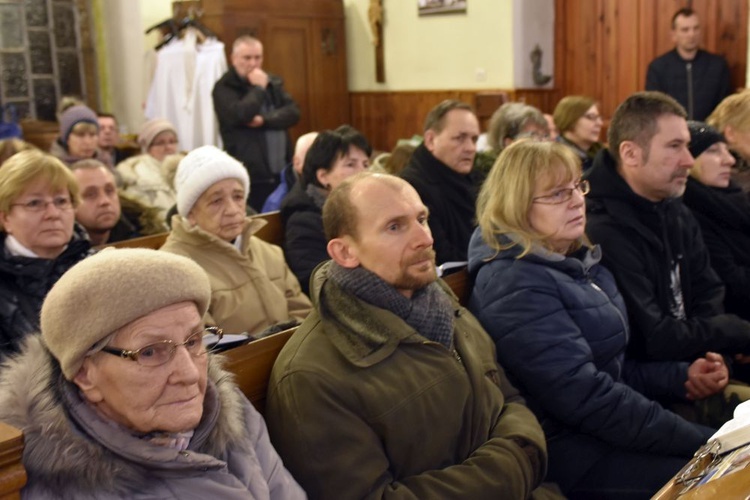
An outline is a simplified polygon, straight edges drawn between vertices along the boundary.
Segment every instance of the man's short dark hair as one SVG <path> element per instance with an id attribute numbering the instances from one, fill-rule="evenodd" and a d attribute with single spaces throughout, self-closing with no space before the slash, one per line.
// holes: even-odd
<path id="1" fill-rule="evenodd" d="M 361 150 L 369 157 L 372 153 L 372 149 L 365 137 L 358 131 L 349 125 L 343 125 L 334 130 L 329 130 L 319 133 L 306 154 L 302 170 L 302 180 L 305 187 L 311 184 L 321 188 L 327 188 L 319 183 L 316 172 L 321 169 L 328 171 L 332 168 L 337 159 L 349 153 L 349 148 L 353 146 Z"/>
<path id="2" fill-rule="evenodd" d="M 644 151 L 644 161 L 648 160 L 648 151 L 653 137 L 657 132 L 657 119 L 664 115 L 675 115 L 687 119 L 687 114 L 682 106 L 673 98 L 660 92 L 650 91 L 633 93 L 621 103 L 616 110 L 610 123 L 607 136 L 609 145 L 609 150 L 619 165 L 621 161 L 618 151 L 623 141 L 632 141 L 639 145 Z"/>
<path id="3" fill-rule="evenodd" d="M 424 127 L 425 132 L 429 130 L 439 133 L 443 130 L 445 123 L 445 117 L 451 110 L 465 110 L 473 113 L 474 111 L 472 107 L 468 104 L 457 100 L 445 100 L 430 110 L 425 120 Z"/>
<path id="4" fill-rule="evenodd" d="M 697 14 L 692 8 L 686 7 L 678 10 L 672 17 L 671 21 L 671 25 L 672 29 L 676 29 L 676 19 L 681 16 L 686 17 L 690 17 Z"/>
<path id="5" fill-rule="evenodd" d="M 98 113 L 97 111 L 97 117 L 100 118 L 109 118 L 113 119 L 116 123 L 118 122 L 117 119 L 114 114 L 103 112 L 99 111 Z"/>

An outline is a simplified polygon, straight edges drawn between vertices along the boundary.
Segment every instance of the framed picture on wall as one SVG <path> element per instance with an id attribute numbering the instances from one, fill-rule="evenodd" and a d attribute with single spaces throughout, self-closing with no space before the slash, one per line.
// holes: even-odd
<path id="1" fill-rule="evenodd" d="M 418 0 L 418 12 L 420 16 L 455 13 L 466 13 L 467 9 L 467 0 Z"/>

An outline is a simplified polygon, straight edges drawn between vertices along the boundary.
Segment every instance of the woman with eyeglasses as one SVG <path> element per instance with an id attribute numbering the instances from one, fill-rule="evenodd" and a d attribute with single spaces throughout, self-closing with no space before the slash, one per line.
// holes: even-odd
<path id="1" fill-rule="evenodd" d="M 0 371 L 0 420 L 24 430 L 25 440 L 23 463 L 29 478 L 22 492 L 23 498 L 172 499 L 305 499 L 305 494 L 287 470 L 271 444 L 263 418 L 238 389 L 232 378 L 204 345 L 204 316 L 211 297 L 210 281 L 202 268 L 188 258 L 148 249 L 107 249 L 71 268 L 50 291 L 41 309 L 41 334 L 28 335 L 19 354 L 6 360 Z"/>
<path id="2" fill-rule="evenodd" d="M 83 229 L 75 223 L 74 207 L 79 203 L 79 190 L 75 177 L 61 161 L 50 155 L 37 150 L 26 150 L 15 154 L 0 166 L 0 360 L 6 354 L 16 351 L 22 338 L 39 327 L 38 315 L 44 298 L 49 290 L 64 272 L 91 253 L 91 245 Z"/>
<path id="3" fill-rule="evenodd" d="M 596 101 L 590 97 L 573 95 L 564 97 L 557 105 L 553 114 L 553 119 L 559 134 L 557 140 L 571 149 L 578 157 L 581 162 L 584 173 L 592 166 L 594 157 L 603 147 L 599 140 L 603 122 Z"/>
<path id="4" fill-rule="evenodd" d="M 208 274 L 211 280 L 212 298 L 207 322 L 220 327 L 229 333 L 263 334 L 267 328 L 280 329 L 301 322 L 313 308 L 292 272 L 287 265 L 280 247 L 261 240 L 255 235 L 267 222 L 245 216 L 250 186 L 248 172 L 240 162 L 214 146 L 203 146 L 192 151 L 179 162 L 175 178 L 178 214 L 172 217 L 172 230 L 161 250 L 189 257 L 199 264 Z"/>
<path id="5" fill-rule="evenodd" d="M 166 222 L 168 211 L 176 204 L 176 193 L 167 179 L 167 173 L 163 162 L 167 156 L 177 153 L 179 147 L 177 133 L 173 125 L 168 120 L 156 118 L 148 121 L 142 125 L 138 135 L 138 142 L 142 149 L 142 154 L 126 159 L 115 167 L 121 178 L 123 192 L 149 207 L 154 207 L 159 210 L 160 220 Z"/>
<path id="6" fill-rule="evenodd" d="M 712 429 L 696 425 L 663 408 L 655 399 L 691 401 L 717 393 L 727 384 L 728 372 L 720 355 L 712 353 L 690 364 L 674 362 L 640 363 L 624 359 L 630 333 L 625 306 L 611 273 L 599 264 L 601 249 L 590 245 L 584 234 L 586 221 L 584 197 L 590 187 L 581 177 L 580 162 L 569 148 L 554 142 L 521 141 L 504 150 L 483 186 L 478 199 L 477 215 L 479 225 L 469 245 L 469 270 L 475 280 L 469 306 L 496 343 L 498 360 L 540 421 L 547 435 L 549 459 L 548 479 L 557 483 L 569 498 L 648 498 L 666 483 L 713 433 Z"/>

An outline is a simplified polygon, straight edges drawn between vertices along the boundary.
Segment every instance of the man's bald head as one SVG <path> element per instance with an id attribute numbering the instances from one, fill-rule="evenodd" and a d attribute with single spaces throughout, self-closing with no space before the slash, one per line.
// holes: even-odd
<path id="1" fill-rule="evenodd" d="M 318 132 L 309 132 L 299 137 L 296 142 L 293 160 L 293 169 L 298 176 L 302 176 L 302 170 L 307 152 L 314 141 L 318 137 Z"/>

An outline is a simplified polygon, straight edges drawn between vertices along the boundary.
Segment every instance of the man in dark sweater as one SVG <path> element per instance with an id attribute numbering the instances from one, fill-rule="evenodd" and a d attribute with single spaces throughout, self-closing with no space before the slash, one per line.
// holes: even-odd
<path id="1" fill-rule="evenodd" d="M 620 291 L 625 299 L 632 332 L 629 348 L 632 357 L 649 360 L 691 360 L 713 350 L 731 356 L 742 362 L 750 361 L 750 323 L 725 312 L 723 306 L 724 286 L 709 264 L 709 257 L 697 221 L 680 199 L 685 190 L 689 169 L 694 161 L 688 149 L 690 137 L 683 108 L 672 98 L 656 91 L 632 94 L 616 109 L 608 131 L 609 148 L 599 152 L 588 175 L 591 187 L 587 200 L 588 218 L 587 233 L 592 242 L 601 244 L 603 251 L 602 263 L 614 274 Z"/>
<path id="2" fill-rule="evenodd" d="M 400 176 L 414 187 L 430 212 L 429 223 L 439 264 L 450 261 L 466 261 L 469 240 L 476 225 L 475 208 L 476 199 L 483 175 L 473 169 L 477 141 L 479 134 L 479 123 L 471 107 L 467 104 L 453 100 L 445 100 L 428 113 L 424 128 L 424 142 L 416 150 Z"/>
<path id="3" fill-rule="evenodd" d="M 726 60 L 721 56 L 699 49 L 700 39 L 700 26 L 698 16 L 692 9 L 682 8 L 675 13 L 672 19 L 672 38 L 675 44 L 675 48 L 652 61 L 648 68 L 646 80 L 646 90 L 658 90 L 675 98 L 687 111 L 688 119 L 704 121 L 718 104 L 731 93 L 730 75 Z"/>

